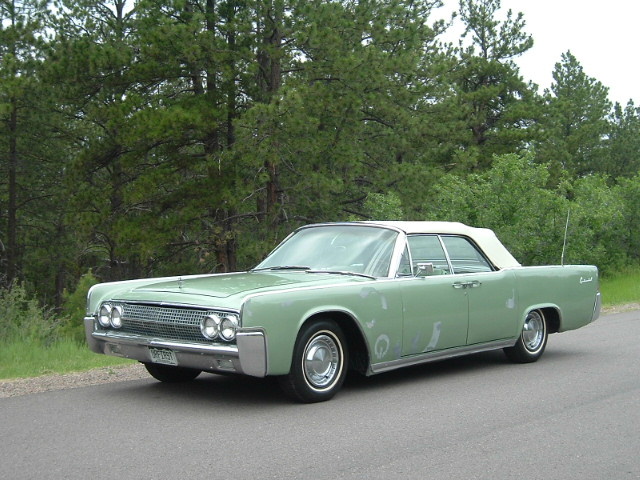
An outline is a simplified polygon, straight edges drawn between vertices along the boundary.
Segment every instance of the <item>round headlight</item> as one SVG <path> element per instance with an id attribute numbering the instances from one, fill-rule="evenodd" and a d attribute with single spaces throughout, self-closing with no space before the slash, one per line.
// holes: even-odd
<path id="1" fill-rule="evenodd" d="M 111 311 L 110 323 L 113 328 L 117 329 L 122 327 L 122 320 L 123 310 L 122 306 L 117 305 L 112 308 Z"/>
<path id="2" fill-rule="evenodd" d="M 226 341 L 231 341 L 235 338 L 238 325 L 238 318 L 232 315 L 226 315 L 222 320 L 220 327 L 220 336 Z"/>
<path id="3" fill-rule="evenodd" d="M 212 315 L 208 315 L 201 320 L 200 327 L 202 335 L 206 338 L 211 340 L 216 338 L 218 336 L 220 329 L 221 320 L 219 316 L 214 314 L 210 314 Z"/>
<path id="4" fill-rule="evenodd" d="M 101 326 L 106 328 L 110 326 L 111 316 L 112 307 L 108 304 L 103 304 L 100 308 L 98 316 L 98 321 Z"/>

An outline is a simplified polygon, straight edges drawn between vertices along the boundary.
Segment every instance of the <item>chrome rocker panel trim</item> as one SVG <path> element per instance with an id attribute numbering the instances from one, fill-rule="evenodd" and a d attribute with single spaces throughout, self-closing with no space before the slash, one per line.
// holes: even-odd
<path id="1" fill-rule="evenodd" d="M 144 337 L 139 335 L 119 333 L 111 331 L 96 331 L 96 321 L 94 317 L 84 317 L 86 338 L 89 348 L 96 353 L 133 359 L 146 363 L 151 363 L 149 347 L 171 349 L 175 354 L 178 362 L 178 366 L 216 373 L 240 373 L 252 376 L 263 377 L 267 374 L 266 339 L 264 332 L 258 329 L 239 330 L 236 339 L 236 345 L 209 345 Z"/>
<path id="2" fill-rule="evenodd" d="M 517 337 L 509 339 L 496 341 L 475 345 L 471 345 L 439 351 L 425 353 L 408 357 L 404 357 L 399 359 L 370 365 L 367 375 L 371 375 L 385 372 L 408 366 L 412 366 L 427 363 L 454 358 L 460 356 L 505 348 L 514 346 L 517 341 Z"/>

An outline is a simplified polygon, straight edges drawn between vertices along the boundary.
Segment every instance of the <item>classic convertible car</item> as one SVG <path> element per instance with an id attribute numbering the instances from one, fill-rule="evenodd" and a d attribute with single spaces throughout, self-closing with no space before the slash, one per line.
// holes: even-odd
<path id="1" fill-rule="evenodd" d="M 285 392 L 302 403 L 330 400 L 342 386 L 348 368 L 370 375 L 411 365 L 501 348 L 512 361 L 522 363 L 537 361 L 545 350 L 548 334 L 579 328 L 598 318 L 600 310 L 598 272 L 595 266 L 561 266 L 521 267 L 491 230 L 444 222 L 359 222 L 308 225 L 293 232 L 261 263 L 248 272 L 123 281 L 96 285 L 89 291 L 85 323 L 87 342 L 94 352 L 140 360 L 152 376 L 163 382 L 190 381 L 202 372 L 243 374 L 258 377 L 277 376 Z"/>

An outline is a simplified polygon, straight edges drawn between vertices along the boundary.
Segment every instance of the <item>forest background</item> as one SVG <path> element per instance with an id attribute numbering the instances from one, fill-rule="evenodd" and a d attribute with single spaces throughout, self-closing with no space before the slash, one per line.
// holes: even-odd
<path id="1" fill-rule="evenodd" d="M 523 14 L 500 9 L 500 0 L 460 0 L 457 18 L 465 25 L 462 37 L 450 44 L 447 21 L 437 20 L 440 0 L 0 0 L 0 311 L 0 336 L 20 328 L 9 310 L 19 303 L 25 312 L 40 308 L 66 319 L 60 327 L 79 331 L 87 287 L 94 283 L 140 277 L 230 271 L 252 267 L 296 226 L 312 222 L 375 219 L 452 220 L 493 229 L 518 260 L 526 265 L 559 263 L 569 217 L 565 263 L 595 263 L 605 275 L 640 264 L 640 109 L 630 100 L 625 106 L 608 100 L 608 88 L 584 72 L 579 60 L 568 51 L 556 63 L 551 87 L 543 92 L 522 76 L 513 60 L 533 46 Z"/>

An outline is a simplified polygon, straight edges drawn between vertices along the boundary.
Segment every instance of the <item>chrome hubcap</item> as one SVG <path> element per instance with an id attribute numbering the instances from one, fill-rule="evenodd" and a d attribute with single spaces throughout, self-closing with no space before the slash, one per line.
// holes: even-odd
<path id="1" fill-rule="evenodd" d="M 321 332 L 309 341 L 305 349 L 303 361 L 303 366 L 305 377 L 310 386 L 314 388 L 324 388 L 330 385 L 339 376 L 341 369 L 341 360 L 342 352 L 338 342 L 329 332 Z"/>
<path id="2" fill-rule="evenodd" d="M 544 340 L 545 326 L 544 320 L 539 313 L 534 311 L 529 313 L 525 321 L 522 336 L 523 343 L 526 349 L 531 352 L 534 352 L 540 348 Z"/>

